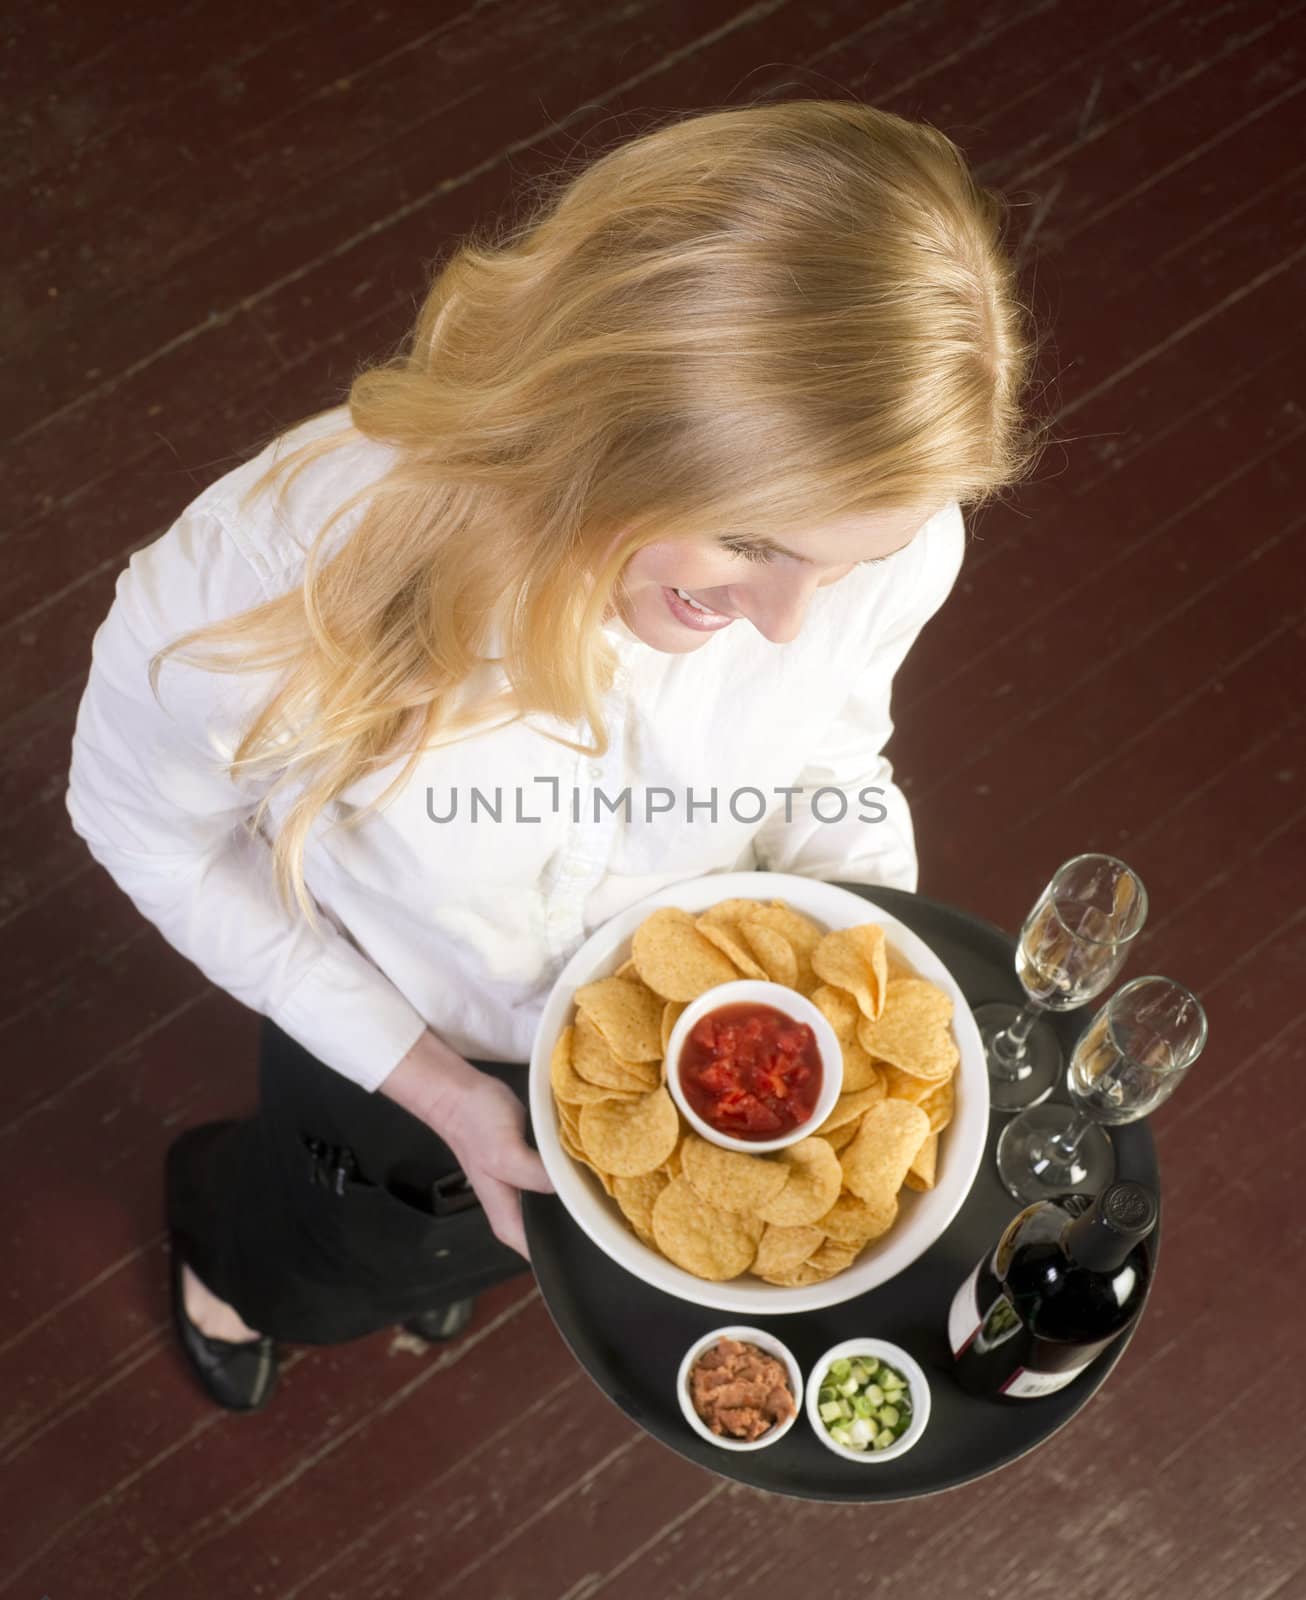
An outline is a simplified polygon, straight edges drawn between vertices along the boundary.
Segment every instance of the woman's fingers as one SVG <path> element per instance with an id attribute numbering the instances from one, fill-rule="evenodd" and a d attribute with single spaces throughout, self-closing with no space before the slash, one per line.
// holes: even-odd
<path id="1" fill-rule="evenodd" d="M 530 1260 L 521 1213 L 520 1201 L 515 1188 L 483 1170 L 475 1176 L 474 1184 L 492 1230 L 499 1240 L 522 1255 L 526 1260 Z"/>
<path id="2" fill-rule="evenodd" d="M 495 1175 L 520 1189 L 526 1189 L 542 1193 L 551 1193 L 555 1190 L 539 1154 L 520 1139 L 512 1143 L 506 1142 L 496 1154 L 498 1158 L 493 1162 Z"/>

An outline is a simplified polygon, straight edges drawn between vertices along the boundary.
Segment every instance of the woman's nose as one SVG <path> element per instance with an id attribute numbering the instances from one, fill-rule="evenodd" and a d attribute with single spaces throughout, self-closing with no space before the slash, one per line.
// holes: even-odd
<path id="1" fill-rule="evenodd" d="M 801 630 L 813 591 L 818 585 L 817 576 L 801 577 L 792 572 L 769 574 L 732 591 L 733 603 L 770 643 L 783 644 L 795 638 Z"/>

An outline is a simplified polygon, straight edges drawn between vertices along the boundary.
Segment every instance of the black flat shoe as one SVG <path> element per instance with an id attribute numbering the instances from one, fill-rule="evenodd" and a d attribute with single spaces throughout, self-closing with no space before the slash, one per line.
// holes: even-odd
<path id="1" fill-rule="evenodd" d="M 225 1341 L 207 1336 L 191 1321 L 185 1309 L 182 1274 L 183 1258 L 179 1243 L 174 1235 L 171 1251 L 171 1298 L 174 1327 L 187 1362 L 206 1394 L 221 1406 L 234 1411 L 254 1411 L 264 1406 L 274 1389 L 278 1368 L 274 1340 L 268 1335 L 245 1341 Z"/>
<path id="2" fill-rule="evenodd" d="M 401 1324 L 405 1330 L 428 1342 L 440 1342 L 454 1337 L 466 1327 L 473 1317 L 476 1303 L 475 1296 L 452 1302 L 436 1311 L 423 1313 Z"/>

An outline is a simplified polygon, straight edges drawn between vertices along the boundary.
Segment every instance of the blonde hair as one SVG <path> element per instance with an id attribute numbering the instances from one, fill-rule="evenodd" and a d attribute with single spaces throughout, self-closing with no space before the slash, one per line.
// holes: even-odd
<path id="1" fill-rule="evenodd" d="M 593 746 L 556 736 L 566 747 L 601 755 L 608 745 L 599 709 L 616 663 L 601 626 L 631 554 L 651 541 L 728 534 L 780 536 L 831 519 L 957 500 L 974 506 L 1029 474 L 1041 447 L 1022 405 L 1038 344 L 1003 248 L 1005 202 L 974 180 L 958 147 L 937 128 L 851 101 L 794 100 L 685 115 L 603 153 L 574 175 L 561 168 L 539 182 L 523 219 L 468 233 L 436 275 L 403 352 L 357 375 L 348 394 L 350 425 L 276 460 L 250 493 L 288 484 L 322 454 L 365 437 L 395 450 L 392 468 L 340 505 L 316 536 L 300 586 L 269 603 L 178 638 L 155 658 L 200 648 L 211 671 L 283 670 L 232 756 L 232 775 L 276 776 L 250 826 L 284 785 L 300 788 L 273 842 L 278 893 L 315 919 L 303 876 L 303 847 L 318 814 L 357 780 L 408 752 L 400 774 L 351 824 L 406 783 L 432 742 L 465 733 L 496 709 L 589 722 Z M 455 706 L 488 620 L 503 601 L 503 694 L 490 703 Z M 343 514 L 359 509 L 356 526 L 325 561 L 325 536 Z"/>

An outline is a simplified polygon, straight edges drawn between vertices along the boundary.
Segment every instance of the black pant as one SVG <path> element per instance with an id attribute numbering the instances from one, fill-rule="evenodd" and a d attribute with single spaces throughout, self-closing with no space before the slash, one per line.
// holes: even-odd
<path id="1" fill-rule="evenodd" d="M 258 1113 L 250 1120 L 207 1123 L 182 1133 L 167 1149 L 166 1206 L 175 1246 L 204 1283 L 256 1330 L 288 1342 L 327 1344 L 353 1339 L 481 1290 L 530 1268 L 523 1256 L 495 1238 L 479 1202 L 443 1216 L 436 1213 L 431 1186 L 440 1178 L 457 1183 L 458 1163 L 448 1146 L 421 1121 L 380 1093 L 369 1092 L 322 1063 L 265 1018 L 260 1036 Z M 523 1064 L 478 1061 L 475 1066 L 502 1079 L 526 1103 L 528 1073 Z"/>

